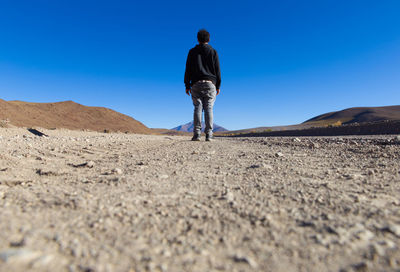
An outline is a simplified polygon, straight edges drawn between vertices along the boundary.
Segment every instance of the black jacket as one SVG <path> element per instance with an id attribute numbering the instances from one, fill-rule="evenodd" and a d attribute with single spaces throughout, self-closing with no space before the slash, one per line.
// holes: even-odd
<path id="1" fill-rule="evenodd" d="M 187 90 L 195 83 L 200 80 L 211 80 L 216 87 L 216 90 L 220 88 L 221 81 L 221 77 L 219 61 L 217 51 L 207 44 L 199 44 L 190 50 L 187 58 L 184 82 Z"/>

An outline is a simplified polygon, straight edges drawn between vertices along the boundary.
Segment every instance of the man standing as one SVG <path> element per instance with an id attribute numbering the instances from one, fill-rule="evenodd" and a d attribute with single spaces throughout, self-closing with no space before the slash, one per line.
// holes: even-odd
<path id="1" fill-rule="evenodd" d="M 194 116 L 193 120 L 194 124 L 193 136 L 192 141 L 200 141 L 201 130 L 202 110 L 204 110 L 205 120 L 205 125 L 206 141 L 211 141 L 213 138 L 213 107 L 216 97 L 220 91 L 221 78 L 219 60 L 217 52 L 208 43 L 210 39 L 210 35 L 208 31 L 203 29 L 198 32 L 197 37 L 199 44 L 190 50 L 187 58 L 184 82 L 186 87 L 187 96 L 191 94 L 194 106 Z"/>

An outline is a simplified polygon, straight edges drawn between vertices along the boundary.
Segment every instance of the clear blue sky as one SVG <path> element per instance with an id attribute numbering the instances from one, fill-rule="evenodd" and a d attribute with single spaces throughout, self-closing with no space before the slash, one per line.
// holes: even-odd
<path id="1" fill-rule="evenodd" d="M 155 1 L 47 0 L 0 0 L 0 98 L 6 100 L 20 100 L 34 102 L 50 102 L 70 100 L 86 105 L 108 107 L 131 116 L 150 127 L 170 128 L 191 121 L 193 107 L 190 99 L 185 93 L 183 78 L 187 51 L 196 44 L 196 33 L 201 28 L 207 28 L 211 34 L 211 44 L 219 53 L 222 72 L 221 93 L 215 104 L 215 122 L 229 129 L 235 129 L 300 123 L 318 114 L 356 106 L 400 105 L 400 0 L 346 0 L 218 1 Z"/>

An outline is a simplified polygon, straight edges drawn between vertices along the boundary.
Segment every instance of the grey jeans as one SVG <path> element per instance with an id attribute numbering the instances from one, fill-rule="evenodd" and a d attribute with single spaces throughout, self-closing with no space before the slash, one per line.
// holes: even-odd
<path id="1" fill-rule="evenodd" d="M 214 84 L 210 82 L 196 82 L 192 87 L 191 91 L 194 108 L 194 116 L 193 120 L 194 124 L 194 129 L 193 131 L 195 135 L 200 135 L 201 133 L 202 110 L 204 110 L 205 122 L 205 133 L 211 135 L 212 135 L 213 125 L 213 107 L 216 97 L 216 88 Z"/>

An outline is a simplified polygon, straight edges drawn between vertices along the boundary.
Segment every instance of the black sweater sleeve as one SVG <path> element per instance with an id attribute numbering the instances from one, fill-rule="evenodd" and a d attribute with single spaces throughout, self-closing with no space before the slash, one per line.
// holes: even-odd
<path id="1" fill-rule="evenodd" d="M 218 54 L 215 50 L 215 58 L 214 62 L 216 75 L 216 89 L 220 89 L 221 81 L 221 75 L 219 59 Z"/>
<path id="2" fill-rule="evenodd" d="M 191 85 L 191 70 L 190 51 L 189 51 L 186 62 L 186 66 L 185 71 L 184 81 L 186 89 L 190 89 Z"/>

